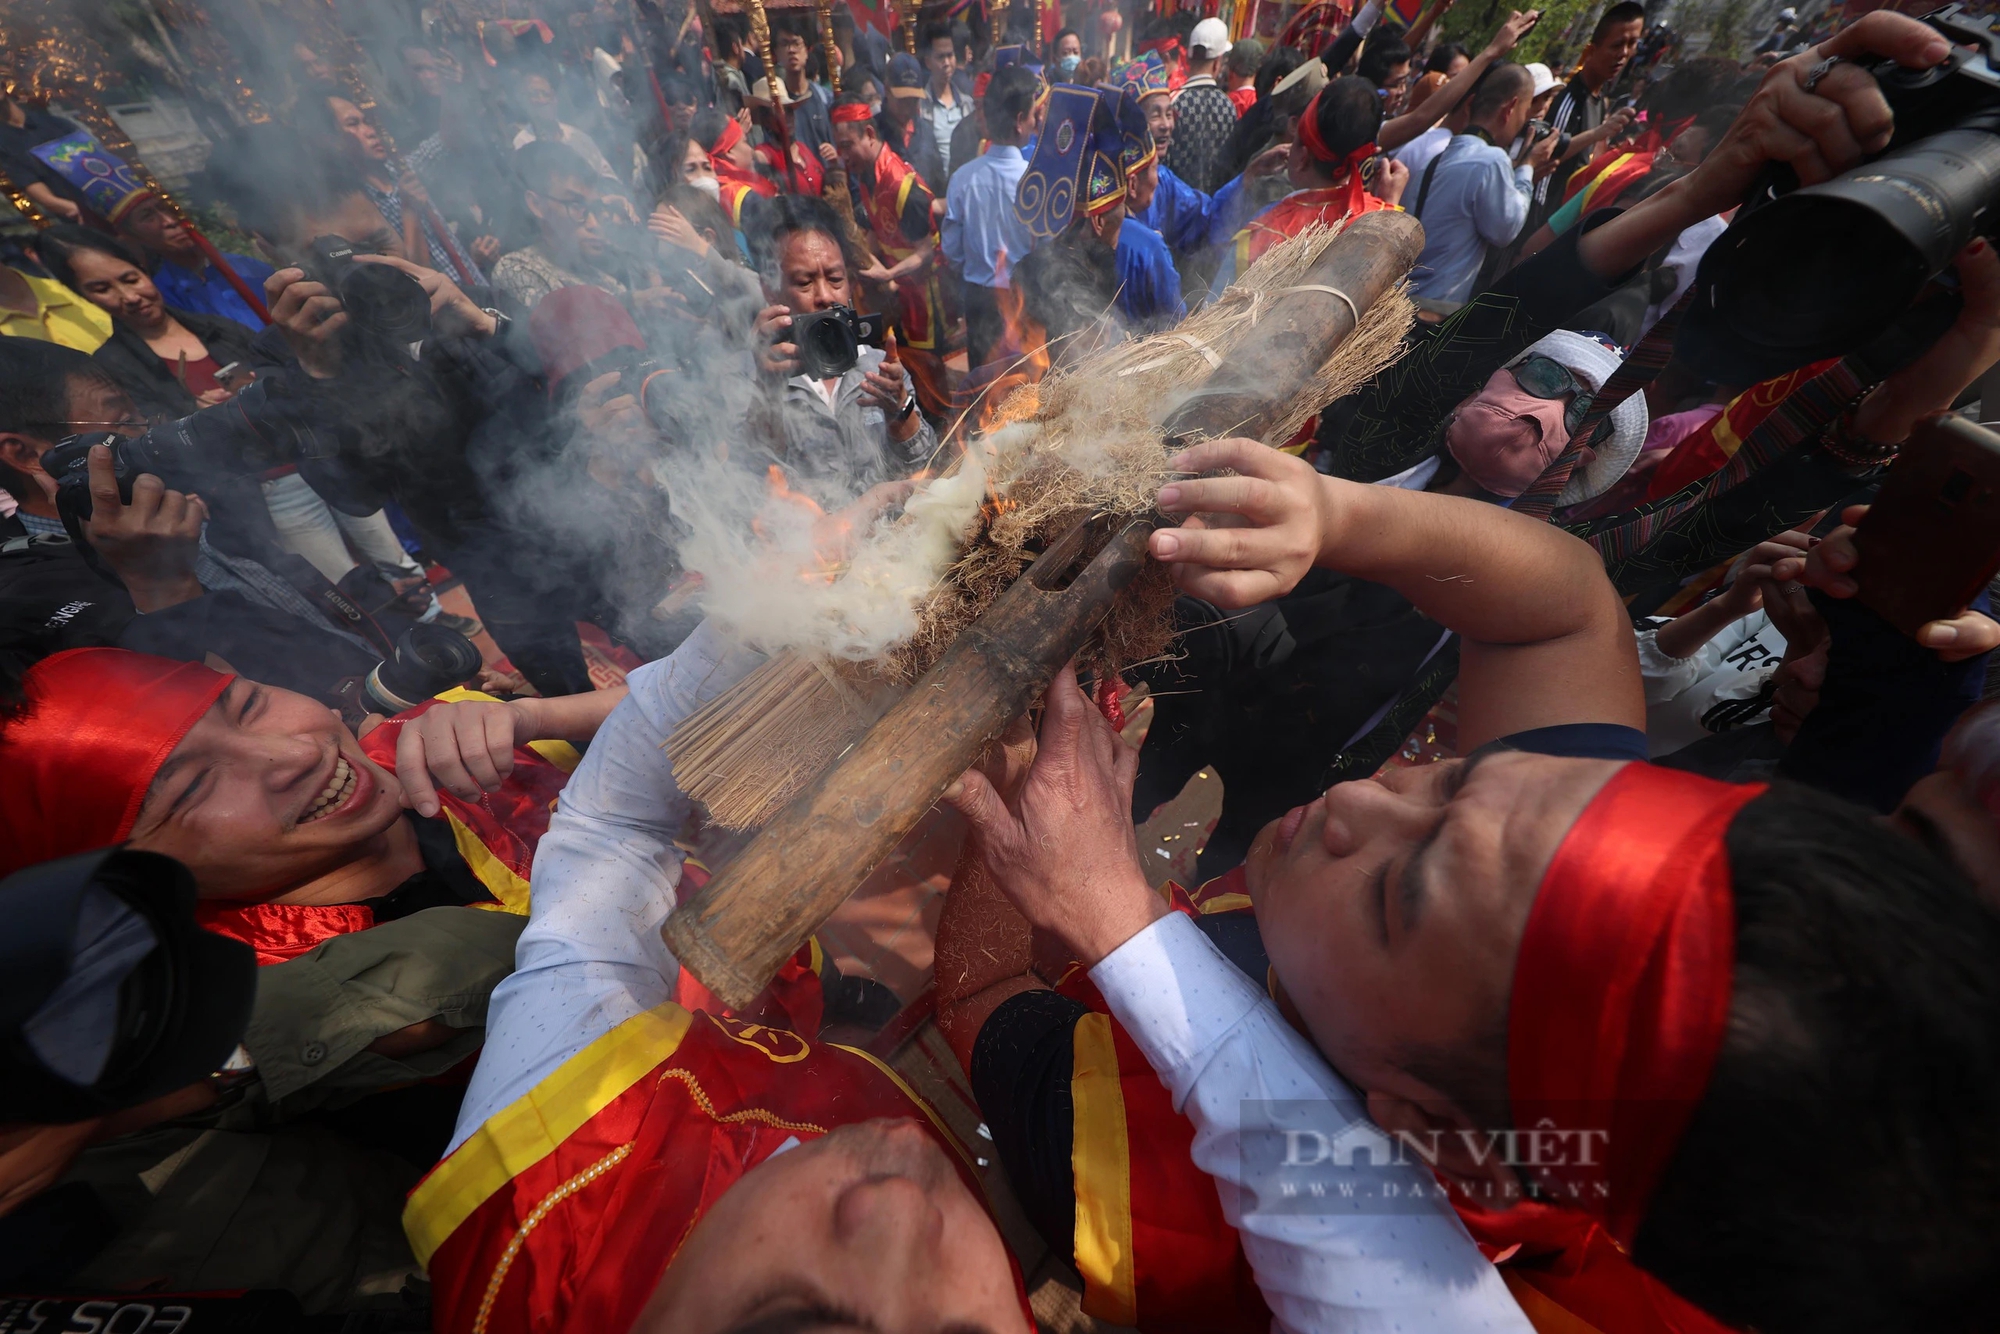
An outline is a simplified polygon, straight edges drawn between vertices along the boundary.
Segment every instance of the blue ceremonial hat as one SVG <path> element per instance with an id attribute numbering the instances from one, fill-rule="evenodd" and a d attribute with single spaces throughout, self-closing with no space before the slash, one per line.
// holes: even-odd
<path id="1" fill-rule="evenodd" d="M 1029 49 L 1024 45 L 1018 45 L 996 47 L 993 52 L 993 72 L 997 74 L 1001 70 L 1017 64 L 1027 69 L 1038 78 L 1042 77 L 1043 66 L 1032 59 Z"/>
<path id="2" fill-rule="evenodd" d="M 1128 83 L 1123 88 L 1103 87 L 1099 90 L 1114 109 L 1114 116 L 1121 138 L 1119 160 L 1122 171 L 1128 179 L 1158 157 L 1156 143 L 1150 131 L 1141 102 L 1143 93 Z"/>
<path id="3" fill-rule="evenodd" d="M 29 151 L 79 191 L 93 210 L 115 224 L 151 194 L 131 166 L 105 148 L 88 130 L 79 130 L 69 135 L 34 147 Z"/>
<path id="4" fill-rule="evenodd" d="M 1123 141 L 1112 108 L 1101 90 L 1059 83 L 1050 90 L 1046 119 L 1032 158 L 1017 188 L 1015 213 L 1038 243 L 1062 232 L 1076 216 L 1079 205 L 1089 214 L 1114 205 L 1124 195 L 1124 174 L 1118 163 Z"/>

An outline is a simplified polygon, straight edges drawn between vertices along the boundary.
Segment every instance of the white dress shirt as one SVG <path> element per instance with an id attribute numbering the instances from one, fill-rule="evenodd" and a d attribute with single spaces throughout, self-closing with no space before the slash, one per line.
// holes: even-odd
<path id="1" fill-rule="evenodd" d="M 1368 1180 L 1393 1185 L 1400 1207 L 1333 1192 L 1300 1210 L 1271 1190 L 1277 1178 L 1245 1165 L 1269 1159 L 1284 1131 L 1244 1128 L 1246 1113 L 1268 1103 L 1275 1123 L 1306 1125 L 1332 1139 L 1351 1126 L 1376 1139 L 1361 1098 L 1281 1016 L 1274 1004 L 1185 915 L 1171 912 L 1123 944 L 1090 970 L 1093 983 L 1194 1126 L 1193 1161 L 1216 1181 L 1226 1219 L 1235 1227 L 1278 1330 L 1369 1334 L 1492 1331 L 1531 1334 L 1532 1329 L 1496 1269 L 1480 1253 L 1425 1169 L 1411 1164 L 1369 1170 Z"/>
<path id="2" fill-rule="evenodd" d="M 604 722 L 566 786 L 533 861 L 531 918 L 516 947 L 516 971 L 495 988 L 489 1008 L 486 1040 L 450 1142 L 453 1150 L 486 1120 L 523 1096 L 566 1060 L 623 1021 L 669 1001 L 678 967 L 659 930 L 676 903 L 683 854 L 674 844 L 693 806 L 674 781 L 665 743 L 680 721 L 762 663 L 762 655 L 732 644 L 706 621 L 667 658 L 641 667 L 628 677 L 629 694 Z"/>

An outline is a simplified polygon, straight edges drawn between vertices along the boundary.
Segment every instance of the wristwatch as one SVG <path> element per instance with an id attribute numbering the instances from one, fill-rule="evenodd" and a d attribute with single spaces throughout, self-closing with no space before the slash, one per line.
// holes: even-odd
<path id="1" fill-rule="evenodd" d="M 510 317 L 498 309 L 492 308 L 481 308 L 482 312 L 492 317 L 495 322 L 493 337 L 503 337 L 508 333 L 512 322 Z"/>
<path id="2" fill-rule="evenodd" d="M 907 419 L 917 406 L 917 398 L 913 386 L 908 389 L 907 397 L 897 412 L 895 419 L 899 423 Z"/>

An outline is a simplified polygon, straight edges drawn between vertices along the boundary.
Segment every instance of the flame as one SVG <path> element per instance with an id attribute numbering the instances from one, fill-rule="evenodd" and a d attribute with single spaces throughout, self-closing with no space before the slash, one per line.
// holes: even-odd
<path id="1" fill-rule="evenodd" d="M 842 550 L 852 522 L 840 516 L 829 517 L 823 507 L 809 496 L 790 487 L 781 466 L 774 464 L 767 468 L 765 509 L 751 520 L 752 531 L 761 539 L 775 544 L 780 526 L 774 520 L 784 515 L 786 508 L 794 511 L 793 518 L 806 520 L 812 527 L 813 563 L 800 568 L 798 578 L 807 583 L 831 584 L 843 568 L 825 553 Z"/>
<path id="2" fill-rule="evenodd" d="M 975 414 L 974 430 L 982 434 L 1033 415 L 1040 402 L 1035 387 L 1051 368 L 1044 330 L 1025 313 L 1023 296 L 1013 287 L 994 289 L 1005 332 L 995 349 L 996 360 L 1005 367 L 987 385 Z"/>

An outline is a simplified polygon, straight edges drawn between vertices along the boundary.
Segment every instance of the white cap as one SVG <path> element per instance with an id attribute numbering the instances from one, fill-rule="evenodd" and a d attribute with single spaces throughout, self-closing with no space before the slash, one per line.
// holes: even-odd
<path id="1" fill-rule="evenodd" d="M 1780 10 L 1777 19 L 1782 22 L 1793 23 L 1797 22 L 1797 13 L 1795 8 L 1787 7 Z"/>
<path id="2" fill-rule="evenodd" d="M 1578 504 L 1604 493 L 1623 476 L 1640 453 L 1648 433 L 1649 419 L 1643 394 L 1632 394 L 1610 412 L 1610 433 L 1598 442 L 1593 460 L 1575 469 L 1557 503 L 1559 507 Z M 1510 361 L 1510 367 L 1536 355 L 1546 356 L 1567 368 L 1595 394 L 1621 365 L 1623 357 L 1596 337 L 1560 329 L 1545 336 Z"/>
<path id="3" fill-rule="evenodd" d="M 1523 66 L 1533 78 L 1533 97 L 1538 97 L 1559 86 L 1560 82 L 1547 64 L 1540 62 L 1531 62 Z"/>
<path id="4" fill-rule="evenodd" d="M 1219 18 L 1208 18 L 1200 21 L 1192 29 L 1189 40 L 1191 51 L 1199 58 L 1218 58 L 1228 53 L 1233 45 L 1228 33 L 1227 25 Z"/>

